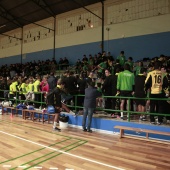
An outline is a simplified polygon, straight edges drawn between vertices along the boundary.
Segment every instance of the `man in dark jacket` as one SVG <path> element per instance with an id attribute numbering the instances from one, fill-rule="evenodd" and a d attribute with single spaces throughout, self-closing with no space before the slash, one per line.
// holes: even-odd
<path id="1" fill-rule="evenodd" d="M 102 92 L 104 93 L 104 97 L 105 96 L 112 96 L 112 90 L 113 86 L 112 83 L 113 85 L 112 81 L 113 81 L 112 79 L 113 75 L 111 75 L 110 71 L 107 69 L 105 69 L 105 74 L 106 78 L 105 78 L 102 88 Z M 108 98 L 106 97 L 105 100 L 105 109 L 112 109 L 112 98 Z M 105 112 L 111 113 L 111 111 L 107 111 Z"/>
<path id="2" fill-rule="evenodd" d="M 50 92 L 52 90 L 57 86 L 57 79 L 54 75 L 54 72 L 51 72 L 49 77 L 47 81 L 48 81 L 49 87 Z"/>
<path id="3" fill-rule="evenodd" d="M 88 86 L 89 87 L 85 89 L 85 93 L 84 106 L 83 121 L 82 123 L 83 131 L 91 132 L 93 131 L 89 128 L 91 128 L 91 124 L 93 113 L 96 107 L 96 98 L 101 96 L 101 93 L 99 91 L 98 92 L 96 88 L 94 88 L 95 84 L 94 82 L 90 82 Z M 87 129 L 86 126 L 86 119 L 88 115 Z"/>

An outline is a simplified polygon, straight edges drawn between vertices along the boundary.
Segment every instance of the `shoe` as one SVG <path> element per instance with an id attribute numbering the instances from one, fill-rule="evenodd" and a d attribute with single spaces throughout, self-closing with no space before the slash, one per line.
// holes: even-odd
<path id="1" fill-rule="evenodd" d="M 84 132 L 88 131 L 86 130 L 88 129 L 83 129 Z"/>
<path id="2" fill-rule="evenodd" d="M 139 120 L 142 120 L 142 116 L 140 116 Z"/>
<path id="3" fill-rule="evenodd" d="M 149 123 L 155 125 L 155 122 L 151 122 Z"/>
<path id="4" fill-rule="evenodd" d="M 120 117 L 120 119 L 124 120 L 124 117 Z"/>
<path id="5" fill-rule="evenodd" d="M 143 115 L 140 119 L 142 120 L 140 121 L 146 121 L 146 117 L 144 116 Z"/>
<path id="6" fill-rule="evenodd" d="M 143 121 L 144 121 L 148 120 L 145 118 L 140 119 Z"/>
<path id="7" fill-rule="evenodd" d="M 164 123 L 160 122 L 157 122 L 157 125 L 162 125 Z"/>
<path id="8" fill-rule="evenodd" d="M 52 129 L 55 131 L 60 131 L 62 130 L 56 127 Z"/>
<path id="9" fill-rule="evenodd" d="M 91 128 L 90 130 L 87 130 L 87 132 L 92 133 L 92 132 Z"/>

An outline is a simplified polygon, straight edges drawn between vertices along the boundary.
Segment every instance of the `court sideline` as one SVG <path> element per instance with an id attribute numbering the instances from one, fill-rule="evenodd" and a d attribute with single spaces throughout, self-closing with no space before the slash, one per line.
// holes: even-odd
<path id="1" fill-rule="evenodd" d="M 144 143 L 138 140 L 126 139 L 119 139 L 119 137 L 115 135 L 107 135 L 94 132 L 92 134 L 73 128 L 66 129 L 61 132 L 54 132 L 51 130 L 52 124 L 42 124 L 39 122 L 32 122 L 29 120 L 24 120 L 19 117 L 15 117 L 11 120 L 8 114 L 0 117 L 0 153 L 0 169 L 71 169 L 77 170 L 82 169 L 91 169 L 89 170 L 97 169 L 102 170 L 113 169 L 117 170 L 130 169 L 170 169 L 170 160 L 168 159 L 170 155 L 170 145 L 147 142 Z"/>

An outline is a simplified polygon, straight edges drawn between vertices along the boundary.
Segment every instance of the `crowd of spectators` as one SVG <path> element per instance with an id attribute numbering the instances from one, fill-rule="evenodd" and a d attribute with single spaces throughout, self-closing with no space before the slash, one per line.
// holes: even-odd
<path id="1" fill-rule="evenodd" d="M 70 105 L 71 101 L 79 106 L 78 110 L 81 110 L 83 106 L 84 96 L 79 96 L 76 101 L 74 95 L 79 94 L 85 95 L 85 90 L 90 82 L 95 82 L 97 89 L 106 97 L 102 98 L 102 96 L 97 98 L 96 101 L 97 106 L 104 107 L 106 114 L 111 115 L 111 117 L 125 119 L 125 111 L 129 105 L 131 111 L 141 111 L 144 112 L 149 109 L 149 102 L 152 106 L 152 112 L 159 113 L 160 103 L 154 103 L 154 110 L 153 107 L 153 102 L 142 99 L 142 102 L 134 101 L 132 100 L 130 104 L 123 98 L 119 100 L 115 98 L 111 98 L 111 96 L 119 95 L 123 97 L 131 97 L 140 90 L 145 94 L 152 94 L 153 82 L 148 82 L 145 80 L 151 79 L 146 75 L 151 76 L 150 72 L 156 69 L 160 71 L 159 73 L 161 77 L 158 82 L 161 86 L 161 97 L 167 97 L 169 89 L 169 76 L 170 66 L 169 57 L 162 55 L 153 58 L 147 62 L 147 65 L 143 66 L 143 61 L 139 61 L 134 64 L 132 56 L 127 58 L 126 59 L 124 51 L 121 51 L 119 56 L 115 58 L 109 53 L 103 52 L 104 53 L 99 53 L 93 57 L 92 55 L 87 56 L 85 55 L 75 63 L 74 70 L 68 70 L 69 62 L 66 56 L 64 59 L 60 58 L 58 64 L 55 59 L 43 61 L 35 61 L 22 64 L 11 64 L 10 66 L 4 65 L 0 67 L 0 90 L 0 98 L 9 98 L 11 99 L 16 97 L 22 100 L 26 100 L 29 95 L 30 98 L 30 92 L 34 92 L 34 97 L 35 107 L 39 107 L 41 102 L 45 102 L 46 94 L 57 85 L 57 81 L 59 77 L 55 77 L 55 81 L 50 77 L 55 75 L 56 70 L 60 68 L 65 70 L 64 74 L 60 77 L 63 82 L 65 82 L 65 89 L 62 100 Z M 142 80 L 140 79 L 142 86 L 139 88 L 135 83 L 135 79 L 140 75 L 142 75 Z M 163 84 L 163 76 L 167 78 L 168 85 Z M 164 120 L 158 116 L 158 123 L 161 124 Z M 169 102 L 163 102 L 163 106 L 169 107 Z M 155 123 L 155 117 L 150 118 L 151 123 Z M 135 96 L 143 98 L 147 96 L 139 94 Z M 160 113 L 168 113 L 163 108 Z M 43 98 L 41 99 L 39 92 L 43 93 Z M 145 120 L 146 116 L 140 115 L 142 116 L 141 120 Z M 138 105 L 135 110 L 134 109 L 133 104 Z M 155 63 L 159 63 L 159 67 L 155 66 Z M 114 111 L 116 109 L 120 109 L 120 112 Z M 166 120 L 170 120 L 168 116 Z M 145 91 L 144 88 L 146 89 L 149 91 Z"/>

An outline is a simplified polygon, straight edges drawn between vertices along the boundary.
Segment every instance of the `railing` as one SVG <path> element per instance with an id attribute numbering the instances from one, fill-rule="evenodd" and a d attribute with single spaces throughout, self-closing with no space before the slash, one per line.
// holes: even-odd
<path id="1" fill-rule="evenodd" d="M 143 112 L 134 111 L 130 110 L 131 99 L 132 100 L 139 100 L 137 99 L 142 100 L 140 99 L 145 100 L 163 100 L 170 101 L 170 98 L 143 98 L 131 97 L 115 96 L 102 96 L 103 100 L 105 98 L 120 99 L 124 99 L 128 100 L 127 110 L 123 110 L 124 113 L 127 113 L 128 121 L 129 123 L 130 121 L 130 114 L 135 114 L 133 113 L 138 114 L 150 115 L 163 116 L 170 116 L 170 114 L 161 113 L 157 113 Z M 74 108 L 77 112 L 77 108 L 84 108 L 81 106 L 77 106 L 77 97 L 81 96 L 85 96 L 83 95 L 75 95 L 75 104 Z M 99 110 L 104 111 L 122 112 L 122 110 L 109 109 L 99 108 L 98 108 Z M 71 105 L 67 105 L 70 106 L 71 108 Z"/>
<path id="2" fill-rule="evenodd" d="M 42 109 L 43 104 L 47 104 L 44 102 L 43 101 L 43 94 L 45 93 L 41 92 L 32 92 L 35 94 L 40 94 L 41 98 L 40 96 L 40 101 L 30 100 L 22 100 L 18 97 L 20 96 L 19 92 L 16 92 L 15 96 L 13 96 L 17 98 L 16 99 L 12 98 L 10 98 L 8 97 L 8 101 L 12 101 L 13 103 L 13 104 L 17 105 L 17 104 L 26 102 L 39 103 Z M 0 97 L 0 99 L 1 101 L 6 100 L 7 100 L 7 98 L 3 97 Z M 4 90 L 0 90 L 1 93 L 1 91 L 5 92 L 3 91 L 7 92 L 8 91 L 10 94 L 10 91 L 8 90 Z"/>
<path id="3" fill-rule="evenodd" d="M 103 100 L 105 98 L 120 99 L 124 99 L 128 100 L 127 110 L 123 110 L 124 113 L 127 113 L 128 121 L 129 123 L 130 121 L 130 115 L 135 113 L 136 114 L 150 115 L 163 116 L 167 117 L 168 115 L 170 118 L 170 114 L 160 113 L 141 112 L 135 111 L 130 110 L 131 99 L 132 100 L 139 100 L 137 99 L 142 100 L 140 99 L 145 100 L 163 100 L 170 101 L 170 98 L 143 98 L 131 97 L 115 96 L 102 96 Z M 79 108 L 83 109 L 83 106 L 79 106 L 77 105 L 78 97 L 83 97 L 86 95 L 81 95 L 80 94 L 73 96 L 75 97 L 75 101 L 74 105 L 66 105 L 71 108 L 73 108 L 77 113 L 77 109 Z M 43 98 L 43 93 L 41 92 L 34 93 L 36 92 L 33 93 L 36 94 L 41 94 L 41 100 L 39 101 L 31 100 L 27 100 L 28 101 L 26 102 L 39 103 L 40 105 L 42 109 L 43 104 L 47 104 L 42 100 Z M 17 106 L 18 103 L 25 102 L 26 100 L 21 100 L 19 99 L 19 95 L 20 94 L 16 93 L 16 99 L 12 99 L 8 98 L 9 101 L 13 101 Z M 103 111 L 122 112 L 122 110 L 111 109 L 97 108 L 98 110 Z M 6 99 L 7 98 L 4 98 L 0 97 L 1 102 L 2 101 Z M 0 90 L 1 91 L 7 91 L 5 90 Z"/>

